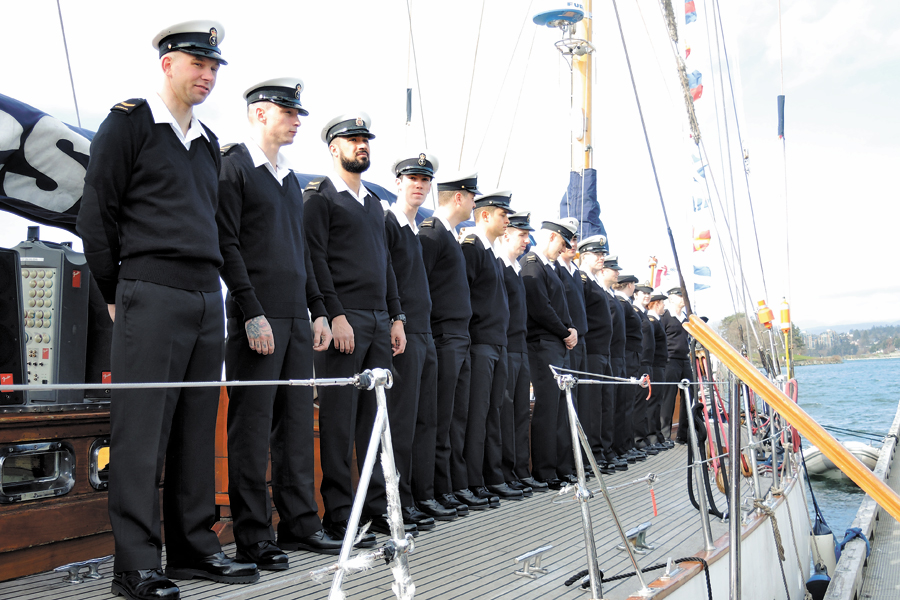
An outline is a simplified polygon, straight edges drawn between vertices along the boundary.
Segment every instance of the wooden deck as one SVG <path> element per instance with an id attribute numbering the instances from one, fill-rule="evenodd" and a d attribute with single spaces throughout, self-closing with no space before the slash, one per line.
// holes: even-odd
<path id="1" fill-rule="evenodd" d="M 551 491 L 520 501 L 504 501 L 500 508 L 474 513 L 418 535 L 409 563 L 418 599 L 492 599 L 583 598 L 585 593 L 574 587 L 565 587 L 562 582 L 586 567 L 580 511 L 575 501 L 557 505 L 551 501 L 557 495 Z M 702 549 L 700 518 L 687 496 L 686 446 L 679 446 L 630 467 L 628 471 L 605 477 L 606 486 L 613 488 L 655 472 L 660 477 L 654 486 L 659 515 L 654 517 L 648 485 L 644 482 L 610 491 L 620 519 L 626 529 L 651 520 L 648 541 L 659 547 L 649 554 L 637 557 L 642 567 L 663 562 L 669 557 L 689 557 Z M 331 578 L 320 584 L 309 580 L 307 572 L 334 563 L 337 557 L 292 551 L 290 571 L 263 573 L 258 583 L 250 585 L 224 585 L 200 580 L 178 581 L 182 598 L 194 600 L 231 599 L 327 599 Z M 64 583 L 61 573 L 45 573 L 0 583 L 0 600 L 30 600 L 110 598 L 111 561 L 99 569 L 104 578 L 77 584 Z M 599 492 L 590 503 L 600 567 L 606 577 L 633 570 L 626 553 L 615 548 L 620 541 L 605 502 Z M 390 599 L 392 578 L 389 568 L 380 565 L 368 572 L 348 576 L 343 587 L 349 599 Z M 542 566 L 550 571 L 534 581 L 515 575 L 514 557 L 548 543 L 554 548 L 544 554 Z M 635 577 L 603 586 L 605 598 L 622 600 L 640 588 Z M 727 524 L 713 518 L 713 539 L 727 533 Z M 725 507 L 724 496 L 715 490 L 717 506 Z M 750 481 L 745 479 L 743 495 L 750 495 Z M 646 578 L 648 583 L 663 573 L 659 570 Z M 589 481 L 591 489 L 600 488 L 596 478 Z M 232 556 L 235 550 L 232 544 L 224 549 Z"/>

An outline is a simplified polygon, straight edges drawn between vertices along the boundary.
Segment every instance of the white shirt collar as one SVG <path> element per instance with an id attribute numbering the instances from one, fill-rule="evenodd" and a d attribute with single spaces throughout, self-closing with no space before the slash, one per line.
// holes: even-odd
<path id="1" fill-rule="evenodd" d="M 686 314 L 684 310 L 683 310 L 678 314 L 676 315 L 672 310 L 670 306 L 667 310 L 667 311 L 680 322 L 683 322 L 686 318 Z"/>
<path id="2" fill-rule="evenodd" d="M 509 258 L 506 254 L 502 254 L 500 258 L 506 266 L 513 268 L 514 272 L 518 275 L 521 271 L 521 267 L 518 262 L 519 261 L 514 261 Z"/>
<path id="3" fill-rule="evenodd" d="M 499 247 L 498 240 L 495 240 L 495 244 L 491 244 L 485 233 L 480 229 L 477 226 L 474 230 L 475 235 L 480 239 L 483 245 L 488 251 L 492 252 L 495 258 L 502 258 L 502 252 Z"/>
<path id="4" fill-rule="evenodd" d="M 389 210 L 394 213 L 401 227 L 408 226 L 414 234 L 418 234 L 418 228 L 414 221 L 410 222 L 405 213 L 400 209 L 397 200 L 390 206 Z"/>
<path id="5" fill-rule="evenodd" d="M 161 124 L 168 123 L 182 144 L 189 150 L 193 140 L 202 136 L 209 141 L 206 131 L 200 123 L 193 111 L 187 135 L 184 134 L 171 112 L 157 93 L 151 93 L 146 100 L 151 112 L 155 124 Z"/>
<path id="6" fill-rule="evenodd" d="M 581 269 L 582 272 L 585 273 L 590 280 L 599 285 L 600 285 L 599 281 L 596 278 L 588 269 Z"/>
<path id="7" fill-rule="evenodd" d="M 615 292 L 615 296 L 619 297 L 626 300 L 629 304 L 630 303 L 632 302 L 630 298 L 620 290 L 616 290 Z"/>
<path id="8" fill-rule="evenodd" d="M 555 270 L 555 263 L 551 262 L 543 253 L 535 249 L 535 253 L 545 265 L 547 265 L 551 267 L 551 269 Z"/>
<path id="9" fill-rule="evenodd" d="M 574 275 L 577 268 L 573 261 L 568 263 L 560 256 L 557 260 L 557 263 L 568 271 L 570 275 Z"/>
<path id="10" fill-rule="evenodd" d="M 265 165 L 268 171 L 283 185 L 283 180 L 291 171 L 287 164 L 287 159 L 280 150 L 276 157 L 277 166 L 273 167 L 263 151 L 251 135 L 245 143 L 255 168 Z"/>
<path id="11" fill-rule="evenodd" d="M 452 226 L 447 218 L 443 216 L 435 214 L 434 216 L 440 221 L 449 232 L 455 236 L 457 235 L 456 229 Z"/>
<path id="12" fill-rule="evenodd" d="M 365 207 L 365 196 L 369 194 L 374 196 L 360 181 L 360 187 L 358 192 L 350 189 L 338 173 L 333 173 L 328 176 L 338 192 L 346 191 L 361 204 Z"/>

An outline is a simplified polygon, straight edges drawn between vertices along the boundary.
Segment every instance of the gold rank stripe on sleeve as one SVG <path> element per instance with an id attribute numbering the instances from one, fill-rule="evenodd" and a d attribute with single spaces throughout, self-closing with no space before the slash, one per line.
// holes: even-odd
<path id="1" fill-rule="evenodd" d="M 429 217 L 429 218 L 424 219 L 419 226 L 420 228 L 424 227 L 427 228 L 434 228 L 434 223 L 435 219 L 433 217 Z"/>
<path id="2" fill-rule="evenodd" d="M 526 258 L 526 262 L 536 262 L 538 259 L 536 255 L 532 254 L 531 254 Z"/>
<path id="3" fill-rule="evenodd" d="M 146 102 L 144 99 L 138 98 L 135 98 L 124 101 L 118 103 L 109 110 L 113 110 L 129 114 L 136 108 Z"/>
<path id="4" fill-rule="evenodd" d="M 475 240 L 477 239 L 477 235 L 473 234 L 469 234 L 463 241 L 463 244 L 474 244 Z"/>

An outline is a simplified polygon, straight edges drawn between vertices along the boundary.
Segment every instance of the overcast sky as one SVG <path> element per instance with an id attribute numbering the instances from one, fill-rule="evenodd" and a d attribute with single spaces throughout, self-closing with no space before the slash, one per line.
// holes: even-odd
<path id="1" fill-rule="evenodd" d="M 398 156 L 427 146 L 440 160 L 439 175 L 458 168 L 479 170 L 481 189 L 512 189 L 514 209 L 533 211 L 533 220 L 555 217 L 569 177 L 569 70 L 553 46 L 560 32 L 532 25 L 530 1 L 486 0 L 468 0 L 441 2 L 410 0 L 419 78 L 410 56 L 408 7 L 402 0 L 274 3 L 201 2 L 161 0 L 151 4 L 88 0 L 60 0 L 83 127 L 95 130 L 116 101 L 153 94 L 162 78 L 150 39 L 165 25 L 194 18 L 215 18 L 225 26 L 222 53 L 228 61 L 210 98 L 195 111 L 224 143 L 241 140 L 245 134 L 243 91 L 255 82 L 274 76 L 300 76 L 307 86 L 301 101 L 311 111 L 288 154 L 297 172 L 326 173 L 331 168 L 329 155 L 319 136 L 322 124 L 343 111 L 363 109 L 374 118 L 373 164 L 365 178 L 393 188 L 389 166 Z M 734 86 L 743 147 L 749 151 L 750 185 L 765 276 L 764 288 L 743 173 L 737 165 L 734 181 L 743 269 L 754 301 L 765 297 L 774 309 L 789 294 L 795 320 L 801 327 L 891 319 L 900 285 L 892 272 L 897 256 L 898 191 L 893 175 L 900 155 L 900 120 L 895 111 L 900 88 L 900 7 L 885 0 L 848 4 L 835 1 L 782 1 L 788 207 L 786 212 L 782 146 L 777 136 L 776 96 L 782 91 L 777 1 L 745 2 L 723 8 L 724 39 Z M 612 247 L 625 268 L 646 280 L 648 257 L 673 262 L 611 2 L 596 2 L 594 16 L 597 74 L 594 90 L 594 164 L 598 171 L 601 213 Z M 669 217 L 685 270 L 691 267 L 691 172 L 684 106 L 659 6 L 654 0 L 619 0 L 619 9 Z M 74 125 L 76 120 L 56 5 L 52 0 L 4 3 L 0 25 L 0 51 L 5 56 L 0 91 Z M 715 103 L 723 104 L 718 75 L 709 65 L 706 20 L 711 0 L 695 0 L 700 18 L 689 36 L 696 67 L 704 74 L 704 94 L 696 107 L 719 192 L 732 193 L 719 159 L 725 128 L 716 125 Z M 720 258 L 713 257 L 714 287 L 694 296 L 700 312 L 717 319 L 734 311 Z M 13 246 L 24 237 L 26 222 L 3 212 L 0 218 L 0 246 Z M 414 120 L 405 126 L 405 88 L 414 88 Z M 44 228 L 43 237 L 60 241 L 73 236 Z M 741 146 L 731 117 L 728 133 L 734 151 Z M 790 220 L 790 279 L 787 268 L 786 213 Z M 675 0 L 675 13 L 683 24 L 683 4 Z"/>

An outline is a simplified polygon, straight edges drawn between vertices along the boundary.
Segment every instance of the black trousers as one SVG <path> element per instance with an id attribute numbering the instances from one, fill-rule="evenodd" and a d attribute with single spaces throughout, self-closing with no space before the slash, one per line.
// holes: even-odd
<path id="1" fill-rule="evenodd" d="M 531 477 L 529 440 L 531 416 L 530 411 L 530 371 L 527 352 L 507 352 L 507 385 L 501 409 L 501 438 L 503 447 L 502 468 L 505 481 L 509 482 Z"/>
<path id="2" fill-rule="evenodd" d="M 633 446 L 634 428 L 633 418 L 634 414 L 634 398 L 636 385 L 616 385 L 616 425 L 613 448 L 616 453 L 620 455 L 625 453 Z M 640 358 L 638 352 L 625 350 L 625 377 L 638 377 L 640 368 Z"/>
<path id="3" fill-rule="evenodd" d="M 502 458 L 502 448 L 500 418 L 500 411 L 507 383 L 507 352 L 504 346 L 484 344 L 472 344 L 470 351 L 471 372 L 468 416 L 466 425 L 465 444 L 463 454 L 468 476 L 468 486 L 473 488 L 487 484 L 494 485 L 505 482 L 501 466 Z"/>
<path id="4" fill-rule="evenodd" d="M 557 471 L 560 453 L 565 453 L 565 448 L 560 449 L 558 442 L 559 418 L 560 413 L 565 414 L 565 403 L 560 389 L 549 368 L 550 365 L 561 366 L 565 364 L 566 356 L 566 348 L 562 340 L 540 339 L 528 343 L 528 357 L 535 397 L 534 413 L 532 417 L 531 440 L 532 470 L 535 478 L 542 481 L 559 478 Z M 571 455 L 571 440 L 567 451 Z"/>
<path id="5" fill-rule="evenodd" d="M 591 419 L 590 404 L 586 399 L 582 400 L 587 394 L 586 388 L 591 386 L 583 386 L 575 385 L 572 389 L 572 396 L 577 412 L 578 418 L 583 430 L 587 433 Z M 573 370 L 584 372 L 588 371 L 587 353 L 586 344 L 583 338 L 579 337 L 576 347 L 568 351 L 569 364 L 569 368 Z M 571 459 L 571 463 L 564 463 L 575 473 L 574 454 Z M 570 441 L 571 439 L 571 431 L 567 429 Z M 568 416 L 566 413 L 566 421 L 568 424 Z M 588 464 L 585 459 L 584 464 Z"/>
<path id="6" fill-rule="evenodd" d="M 677 383 L 684 379 L 692 382 L 694 378 L 691 368 L 690 361 L 687 357 L 683 359 L 669 357 L 666 368 L 666 382 Z M 679 389 L 677 385 L 666 385 L 666 395 L 662 405 L 661 424 L 662 432 L 666 439 L 671 438 L 671 428 L 676 397 Z M 685 397 L 680 404 L 679 425 L 677 439 L 681 441 L 687 441 L 687 418 Z"/>
<path id="7" fill-rule="evenodd" d="M 616 384 L 604 386 L 604 397 L 602 421 L 601 444 L 605 459 L 612 459 L 617 453 L 613 446 L 616 438 L 616 430 L 620 425 L 621 414 L 618 410 L 618 389 L 626 386 Z M 625 360 L 624 356 L 610 358 L 610 375 L 616 377 L 626 377 L 626 371 Z"/>
<path id="8" fill-rule="evenodd" d="M 111 425 L 109 514 L 115 542 L 115 572 L 160 568 L 162 545 L 159 499 L 159 484 L 165 464 L 165 480 L 163 506 L 168 565 L 181 565 L 220 551 L 220 543 L 212 529 L 215 519 L 214 445 L 219 393 L 219 387 L 113 390 L 111 400 Z M 116 311 L 111 350 L 111 366 L 115 383 L 206 381 L 217 381 L 221 378 L 224 338 L 224 312 L 221 292 L 186 291 L 144 281 L 120 280 L 116 293 Z"/>
<path id="9" fill-rule="evenodd" d="M 470 342 L 468 336 L 445 334 L 433 338 L 437 355 L 437 423 L 435 441 L 434 493 L 438 496 L 468 487 L 466 469 L 460 469 L 454 461 L 453 441 L 461 454 L 465 439 L 465 429 L 460 430 L 453 427 L 457 401 L 465 407 L 467 415 L 470 377 L 469 348 Z"/>
<path id="10" fill-rule="evenodd" d="M 321 492 L 325 506 L 324 522 L 331 523 L 348 519 L 352 508 L 353 498 L 350 464 L 355 441 L 358 469 L 362 470 L 377 410 L 375 391 L 361 391 L 352 386 L 328 386 L 318 388 L 319 411 L 320 447 L 323 476 Z M 349 377 L 366 369 L 392 367 L 392 355 L 390 341 L 390 321 L 387 311 L 346 309 L 346 317 L 354 333 L 355 348 L 352 354 L 341 353 L 333 345 L 323 353 L 316 353 L 316 372 L 323 378 Z M 374 467 L 363 510 L 365 516 L 380 515 L 386 513 L 385 483 L 379 460 Z M 391 403 L 391 390 L 386 390 L 388 407 Z"/>
<path id="11" fill-rule="evenodd" d="M 598 384 L 594 385 L 586 385 L 581 393 L 588 407 L 589 422 L 581 421 L 590 444 L 594 458 L 601 462 L 605 455 L 602 444 L 602 432 L 604 413 L 604 404 L 606 400 L 607 389 L 613 389 L 617 386 Z M 587 354 L 587 371 L 592 373 L 611 376 L 610 363 L 609 355 L 593 354 Z"/>
<path id="12" fill-rule="evenodd" d="M 394 457 L 400 477 L 399 488 L 402 506 L 413 506 L 415 498 L 428 499 L 433 497 L 434 449 L 434 438 L 436 426 L 436 355 L 431 333 L 408 333 L 405 352 L 393 357 L 393 383 L 388 411 Z M 430 490 L 431 496 L 422 496 L 413 492 L 412 481 Z"/>
<path id="13" fill-rule="evenodd" d="M 652 392 L 651 397 L 648 403 L 647 431 L 649 432 L 646 441 L 649 443 L 659 443 L 667 439 L 663 436 L 660 416 L 661 412 L 662 402 L 667 390 L 668 386 L 664 385 L 656 385 L 657 382 L 666 382 L 666 370 L 665 366 L 653 366 L 652 379 L 653 384 L 651 387 Z"/>
<path id="14" fill-rule="evenodd" d="M 248 546 L 264 540 L 276 540 L 271 524 L 271 505 L 266 478 L 267 460 L 270 447 L 272 462 L 272 490 L 279 517 L 278 533 L 305 537 L 321 529 L 315 497 L 314 416 L 312 388 L 307 386 L 284 386 L 250 387 L 237 386 L 229 388 L 228 425 L 228 462 L 230 507 L 233 515 L 235 541 L 240 546 Z M 308 379 L 313 376 L 313 356 L 310 323 L 306 318 L 267 318 L 275 340 L 274 354 L 263 355 L 249 348 L 243 318 L 228 318 L 225 351 L 225 370 L 227 380 L 244 380 Z"/>
<path id="15" fill-rule="evenodd" d="M 650 398 L 648 398 L 648 389 L 636 386 L 634 401 L 634 411 L 633 415 L 634 431 L 634 444 L 642 446 L 648 444 L 647 439 L 652 432 L 649 431 L 649 420 Z M 641 364 L 637 376 L 639 378 L 645 374 L 649 375 L 652 381 L 652 366 Z"/>

